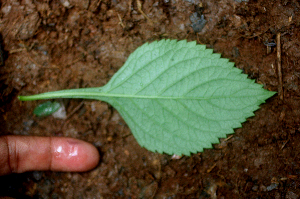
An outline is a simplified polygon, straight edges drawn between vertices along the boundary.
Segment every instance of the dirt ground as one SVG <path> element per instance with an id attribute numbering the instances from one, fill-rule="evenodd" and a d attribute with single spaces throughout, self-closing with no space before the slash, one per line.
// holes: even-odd
<path id="1" fill-rule="evenodd" d="M 0 5 L 0 32 L 2 36 L 0 65 L 0 134 L 51 136 L 67 136 L 81 139 L 92 143 L 100 150 L 101 161 L 94 170 L 84 173 L 36 172 L 0 177 L 0 195 L 18 198 L 201 198 L 255 198 L 296 199 L 300 197 L 300 80 L 300 5 L 298 0 L 205 0 L 158 0 L 53 0 L 1 0 Z M 17 96 L 71 88 L 95 87 L 104 85 L 123 64 L 131 53 L 143 43 L 164 38 L 195 40 L 228 58 L 259 84 L 263 84 L 266 89 L 280 92 L 261 105 L 261 109 L 255 112 L 255 117 L 249 118 L 237 132 L 213 147 L 190 157 L 173 158 L 169 155 L 152 153 L 139 146 L 126 124 L 115 109 L 103 102 L 84 100 L 62 100 L 67 112 L 67 119 L 57 119 L 52 116 L 39 118 L 33 115 L 33 109 L 42 101 L 19 102 Z M 278 66 L 277 46 L 281 48 L 281 71 Z M 278 44 L 277 35 L 282 40 Z"/>

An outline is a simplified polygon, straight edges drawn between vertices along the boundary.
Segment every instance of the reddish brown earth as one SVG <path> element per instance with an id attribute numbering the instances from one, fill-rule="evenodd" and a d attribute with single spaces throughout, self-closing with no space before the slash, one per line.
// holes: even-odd
<path id="1" fill-rule="evenodd" d="M 0 195 L 18 198 L 95 198 L 257 198 L 295 199 L 300 197 L 300 93 L 299 89 L 300 67 L 300 3 L 295 0 L 280 0 L 268 1 L 262 0 L 245 1 L 232 0 L 206 1 L 152 0 L 140 1 L 144 15 L 140 11 L 136 0 L 123 1 L 119 0 L 65 0 L 57 1 L 3 0 L 0 4 L 0 33 L 3 37 L 1 44 L 3 48 L 0 70 L 0 131 L 2 135 L 8 134 L 48 136 L 67 136 L 81 139 L 90 142 L 99 148 L 102 160 L 93 171 L 82 173 L 36 172 L 0 177 Z M 173 160 L 170 155 L 152 153 L 139 146 L 126 124 L 115 109 L 103 102 L 83 100 L 61 100 L 65 105 L 69 116 L 66 120 L 56 119 L 51 116 L 40 118 L 34 116 L 32 111 L 41 101 L 23 102 L 18 101 L 17 96 L 69 88 L 95 87 L 104 85 L 123 64 L 129 55 L 139 46 L 148 41 L 158 40 L 164 38 L 196 40 L 233 61 L 248 75 L 269 90 L 278 91 L 283 88 L 283 96 L 281 100 L 281 92 L 268 100 L 241 128 L 213 148 L 191 156 Z M 190 16 L 196 12 L 208 21 L 200 32 L 195 33 L 191 25 Z M 281 65 L 283 84 L 279 84 L 280 74 L 276 49 L 279 44 L 275 39 L 279 33 L 281 40 Z M 266 47 L 273 44 L 277 46 Z"/>

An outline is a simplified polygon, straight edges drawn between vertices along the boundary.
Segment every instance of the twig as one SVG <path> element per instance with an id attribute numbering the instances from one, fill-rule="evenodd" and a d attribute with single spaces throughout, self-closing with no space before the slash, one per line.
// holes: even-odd
<path id="1" fill-rule="evenodd" d="M 83 101 L 73 109 L 70 114 L 68 114 L 67 118 L 66 118 L 64 123 L 61 128 L 61 129 L 65 129 L 63 128 L 71 121 L 69 119 L 84 105 L 84 102 Z"/>
<path id="2" fill-rule="evenodd" d="M 77 112 L 84 104 L 83 100 L 82 102 L 73 109 L 71 113 L 69 113 L 69 115 L 67 117 L 68 120 L 75 112 Z"/>
<path id="3" fill-rule="evenodd" d="M 281 150 L 284 148 L 289 141 L 289 139 L 281 146 Z"/>
<path id="4" fill-rule="evenodd" d="M 208 170 L 207 168 L 207 173 L 209 173 L 216 167 L 217 163 L 214 163 Z"/>
<path id="5" fill-rule="evenodd" d="M 232 137 L 233 139 L 233 135 L 230 135 L 229 137 L 223 140 L 225 142 L 231 139 Z"/>
<path id="6" fill-rule="evenodd" d="M 137 4 L 138 11 L 148 20 L 151 25 L 153 25 L 153 21 L 142 11 L 142 6 L 140 0 L 136 0 Z"/>
<path id="7" fill-rule="evenodd" d="M 16 49 L 13 49 L 9 51 L 9 54 L 13 54 L 16 53 L 27 50 L 26 48 L 20 48 Z"/>
<path id="8" fill-rule="evenodd" d="M 119 19 L 119 23 L 122 28 L 125 28 L 125 26 L 121 17 L 120 14 L 117 14 L 117 15 Z"/>
<path id="9" fill-rule="evenodd" d="M 99 0 L 97 4 L 97 6 L 98 8 L 102 0 Z"/>
<path id="10" fill-rule="evenodd" d="M 282 75 L 281 58 L 281 44 L 280 39 L 281 35 L 279 32 L 277 35 L 277 54 L 278 70 L 278 75 L 279 83 L 278 90 L 278 94 L 280 98 L 280 100 L 283 100 L 283 84 Z"/>

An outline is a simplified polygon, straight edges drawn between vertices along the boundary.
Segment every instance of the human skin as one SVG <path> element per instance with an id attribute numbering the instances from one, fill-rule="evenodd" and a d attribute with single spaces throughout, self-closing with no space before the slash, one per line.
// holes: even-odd
<path id="1" fill-rule="evenodd" d="M 68 172 L 81 172 L 89 170 L 95 167 L 99 161 L 99 154 L 97 149 L 91 144 L 74 138 L 56 137 L 19 136 L 10 135 L 6 136 L 0 136 L 0 175 L 5 175 L 13 173 L 20 173 L 28 171 L 41 170 L 46 170 Z"/>

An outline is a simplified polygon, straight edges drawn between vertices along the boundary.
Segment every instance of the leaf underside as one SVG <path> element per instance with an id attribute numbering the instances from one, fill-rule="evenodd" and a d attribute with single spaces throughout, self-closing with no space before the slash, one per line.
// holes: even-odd
<path id="1" fill-rule="evenodd" d="M 260 104 L 275 93 L 263 89 L 261 85 L 255 83 L 244 74 L 227 59 L 220 58 L 220 54 L 213 53 L 212 49 L 208 49 L 203 45 L 198 45 L 194 42 L 170 40 L 160 40 L 150 44 L 146 43 L 131 54 L 124 65 L 112 78 L 106 85 L 102 87 L 52 92 L 52 98 L 63 97 L 95 99 L 106 101 L 117 109 L 128 125 L 139 144 L 151 151 L 170 154 L 185 155 L 200 152 L 205 148 L 211 148 L 213 143 L 219 143 L 219 138 L 225 138 L 227 134 L 234 133 L 233 129 L 241 127 L 241 123 L 246 121 L 247 117 L 254 116 L 253 112 L 258 109 Z M 64 96 L 60 94 L 64 92 L 69 93 Z"/>

